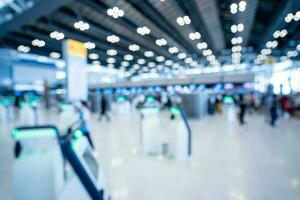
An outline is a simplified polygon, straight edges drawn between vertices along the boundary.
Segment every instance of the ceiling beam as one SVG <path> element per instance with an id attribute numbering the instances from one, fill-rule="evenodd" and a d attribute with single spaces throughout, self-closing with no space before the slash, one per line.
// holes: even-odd
<path id="1" fill-rule="evenodd" d="M 191 18 L 192 23 L 195 28 L 202 34 L 204 41 L 206 41 L 209 45 L 211 49 L 215 52 L 219 53 L 221 50 L 225 48 L 225 44 L 224 35 L 221 25 L 221 21 L 220 21 L 218 8 L 215 0 L 190 0 L 188 1 L 184 0 L 180 0 L 181 4 L 185 5 L 185 6 L 189 13 L 188 13 Z"/>
<path id="2" fill-rule="evenodd" d="M 254 25 L 256 13 L 258 8 L 259 0 L 250 0 L 252 1 L 247 1 L 247 6 L 245 11 L 241 13 L 237 13 L 236 16 L 236 24 L 242 23 L 244 26 L 244 30 L 240 35 L 242 36 L 243 40 L 243 45 L 246 46 L 249 44 L 250 38 L 252 35 L 253 25 Z"/>
<path id="3" fill-rule="evenodd" d="M 271 39 L 273 34 L 276 30 L 284 28 L 284 26 L 286 25 L 286 21 L 285 23 L 284 19 L 288 13 L 297 11 L 298 10 L 300 5 L 300 1 L 298 0 L 282 0 L 277 6 L 275 11 L 274 12 L 273 16 L 270 17 L 269 23 L 268 27 L 266 27 L 264 36 L 263 34 L 258 44 L 262 46 L 263 45 L 269 40 Z"/>
<path id="4" fill-rule="evenodd" d="M 0 38 L 4 37 L 6 35 L 10 32 L 18 30 L 24 25 L 31 23 L 35 21 L 39 18 L 46 15 L 50 14 L 62 6 L 73 2 L 75 0 L 53 0 L 49 1 L 45 0 L 34 0 L 34 4 L 31 8 L 26 10 L 19 15 L 16 16 L 11 20 L 1 25 L 0 26 L 1 29 L 0 34 Z"/>

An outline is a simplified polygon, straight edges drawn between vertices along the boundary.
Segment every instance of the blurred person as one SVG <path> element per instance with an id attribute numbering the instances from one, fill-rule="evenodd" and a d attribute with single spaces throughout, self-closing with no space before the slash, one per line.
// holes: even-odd
<path id="1" fill-rule="evenodd" d="M 275 126 L 276 122 L 278 118 L 278 110 L 279 104 L 278 100 L 277 95 L 274 94 L 272 97 L 272 102 L 270 110 L 271 124 L 271 126 Z"/>
<path id="2" fill-rule="evenodd" d="M 100 103 L 101 109 L 98 120 L 101 121 L 103 116 L 105 116 L 108 122 L 109 120 L 110 122 L 110 118 L 107 112 L 108 112 L 108 102 L 104 94 L 103 94 L 101 98 L 101 102 Z"/>
<path id="3" fill-rule="evenodd" d="M 207 101 L 208 105 L 208 114 L 213 115 L 215 112 L 215 105 L 214 107 L 215 103 L 215 99 L 212 95 L 209 99 L 208 97 L 208 103 Z"/>
<path id="4" fill-rule="evenodd" d="M 290 110 L 291 104 L 288 97 L 286 96 L 284 96 L 280 98 L 280 105 L 282 113 L 282 114 L 284 117 L 288 117 L 290 113 Z"/>
<path id="5" fill-rule="evenodd" d="M 248 95 L 248 100 L 246 106 L 247 106 L 247 110 L 249 110 L 249 114 L 253 114 L 255 111 L 255 102 L 254 98 L 255 98 L 253 93 Z"/>
<path id="6" fill-rule="evenodd" d="M 222 113 L 222 100 L 221 102 L 222 97 L 218 96 L 216 99 L 215 104 L 215 111 L 219 113 Z"/>
<path id="7" fill-rule="evenodd" d="M 90 117 L 91 115 L 88 107 L 88 103 L 86 101 L 82 101 L 81 100 L 80 105 L 75 106 L 75 108 L 79 115 L 79 120 L 74 123 L 71 126 L 68 131 L 69 134 L 71 132 L 73 127 L 76 126 L 78 126 L 80 131 L 85 135 L 88 140 L 88 141 L 94 150 L 94 145 L 92 140 L 90 136 L 90 130 L 89 125 Z"/>
<path id="8" fill-rule="evenodd" d="M 240 95 L 239 104 L 239 110 L 240 108 L 238 115 L 239 121 L 241 125 L 245 124 L 245 120 L 244 119 L 246 111 L 246 108 L 247 106 L 243 95 Z"/>
<path id="9" fill-rule="evenodd" d="M 260 94 L 256 94 L 254 97 L 254 108 L 256 112 L 259 112 L 261 108 L 261 100 L 262 100 L 260 96 L 258 95 Z"/>

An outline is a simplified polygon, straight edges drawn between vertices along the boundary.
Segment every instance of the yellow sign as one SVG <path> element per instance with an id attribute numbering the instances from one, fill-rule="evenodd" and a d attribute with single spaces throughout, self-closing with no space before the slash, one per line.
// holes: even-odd
<path id="1" fill-rule="evenodd" d="M 277 60 L 273 57 L 267 57 L 264 62 L 266 64 L 274 64 L 276 61 Z"/>
<path id="2" fill-rule="evenodd" d="M 68 53 L 71 55 L 85 58 L 87 57 L 87 49 L 85 48 L 83 43 L 76 40 L 70 39 L 68 39 L 67 42 Z"/>

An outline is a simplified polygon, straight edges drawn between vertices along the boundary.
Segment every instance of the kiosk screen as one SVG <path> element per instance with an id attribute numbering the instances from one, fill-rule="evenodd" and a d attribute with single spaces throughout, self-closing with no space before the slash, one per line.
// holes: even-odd
<path id="1" fill-rule="evenodd" d="M 91 171 L 95 179 L 96 180 L 97 180 L 98 174 L 98 169 L 99 167 L 97 162 L 91 153 L 88 149 L 86 149 L 83 155 L 83 158 L 87 165 Z"/>

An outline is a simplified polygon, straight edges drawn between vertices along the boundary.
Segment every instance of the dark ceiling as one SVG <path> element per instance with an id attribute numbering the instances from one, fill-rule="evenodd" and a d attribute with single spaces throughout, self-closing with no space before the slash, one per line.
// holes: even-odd
<path id="1" fill-rule="evenodd" d="M 230 4 L 241 1 L 223 0 L 98 0 L 56 0 L 46 1 L 33 0 L 30 8 L 21 13 L 13 12 L 14 18 L 0 24 L 0 47 L 16 49 L 20 45 L 30 46 L 30 52 L 49 56 L 50 52 L 61 52 L 62 40 L 58 41 L 48 37 L 52 31 L 59 31 L 64 33 L 66 38 L 73 38 L 85 42 L 89 41 L 96 44 L 96 48 L 88 51 L 92 53 L 98 53 L 100 62 L 105 66 L 108 57 L 106 53 L 109 48 L 117 50 L 115 67 L 118 67 L 124 59 L 124 55 L 131 54 L 135 58 L 129 64 L 135 64 L 138 59 L 142 58 L 149 62 L 159 63 L 154 57 L 144 57 L 144 51 L 153 51 L 156 56 L 164 56 L 168 60 L 182 64 L 183 60 L 178 58 L 176 54 L 171 54 L 167 49 L 176 46 L 180 52 L 184 52 L 196 62 L 206 65 L 210 64 L 197 47 L 197 42 L 206 42 L 216 58 L 232 52 L 226 50 L 232 47 L 231 41 L 232 37 L 241 36 L 243 40 L 242 46 L 247 47 L 241 52 L 244 53 L 243 61 L 248 53 L 258 53 L 264 48 L 267 41 L 273 40 L 273 31 L 285 29 L 289 32 L 286 37 L 278 39 L 279 46 L 271 53 L 276 56 L 283 56 L 288 49 L 293 49 L 300 41 L 300 21 L 285 22 L 284 18 L 289 13 L 295 13 L 300 10 L 300 0 L 246 0 L 247 6 L 246 11 L 235 14 L 230 13 Z M 107 14 L 107 9 L 115 6 L 124 10 L 124 17 L 114 18 Z M 90 24 L 89 30 L 83 31 L 74 28 L 73 24 L 80 19 Z M 177 17 L 189 15 L 192 24 L 179 26 L 176 21 Z M 245 28 L 243 32 L 232 34 L 231 26 L 242 22 Z M 136 30 L 142 26 L 147 26 L 152 32 L 148 35 L 139 35 Z M 42 49 L 31 45 L 33 39 L 45 40 L 46 44 Z M 108 35 L 117 35 L 121 40 L 117 43 L 111 43 L 106 40 Z M 190 40 L 189 33 L 198 31 L 201 35 L 201 40 Z M 163 37 L 169 43 L 165 46 L 156 46 L 155 40 Z M 136 44 L 140 45 L 140 50 L 134 52 L 127 49 L 130 44 Z M 2 16 L 7 12 L 2 9 Z M 21 1 L 13 1 L 18 5 Z"/>

